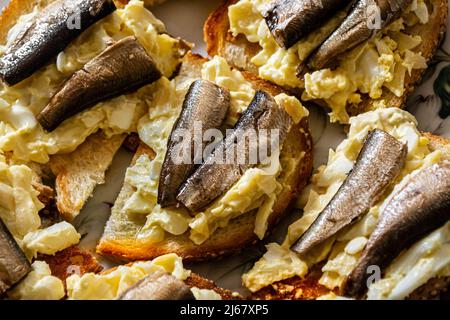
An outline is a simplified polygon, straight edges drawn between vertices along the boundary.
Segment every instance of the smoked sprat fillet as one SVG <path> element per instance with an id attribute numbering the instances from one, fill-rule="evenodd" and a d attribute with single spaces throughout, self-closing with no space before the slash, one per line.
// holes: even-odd
<path id="1" fill-rule="evenodd" d="M 257 159 L 257 163 L 252 161 L 251 156 L 259 153 L 258 149 L 269 147 L 268 157 L 273 150 L 270 146 L 276 137 L 271 134 L 271 129 L 278 130 L 278 146 L 282 146 L 285 139 L 294 122 L 286 111 L 279 106 L 271 95 L 263 91 L 257 91 L 251 103 L 241 116 L 233 129 L 233 133 L 220 142 L 213 152 L 205 161 L 188 179 L 182 186 L 176 199 L 192 212 L 198 212 L 220 196 L 239 180 L 247 169 L 254 167 L 266 159 Z M 246 143 L 242 151 L 243 144 L 238 142 L 240 137 L 246 136 L 250 131 L 257 134 L 256 140 L 250 139 L 250 143 Z M 262 130 L 266 130 L 270 135 L 269 141 L 262 142 L 258 133 Z M 232 154 L 231 161 L 227 158 L 227 154 Z"/>
<path id="2" fill-rule="evenodd" d="M 138 89 L 143 86 L 154 82 L 160 78 L 161 74 L 153 60 L 139 43 L 135 37 L 131 36 L 119 41 L 110 46 L 69 78 L 52 98 L 49 103 L 37 117 L 38 120 L 44 129 L 51 131 L 58 127 L 63 121 L 88 108 L 89 108 L 102 101 L 128 93 Z"/>
<path id="3" fill-rule="evenodd" d="M 0 220 L 0 296 L 15 284 L 19 282 L 23 278 L 31 271 L 31 266 L 28 260 L 11 234 L 1 219 Z"/>
<path id="4" fill-rule="evenodd" d="M 303 255 L 316 246 L 321 244 L 335 235 L 344 228 L 352 224 L 369 212 L 370 208 L 378 202 L 387 188 L 395 179 L 401 171 L 406 160 L 407 146 L 384 131 L 377 129 L 369 133 L 359 154 L 353 169 L 332 199 L 309 228 L 292 247 L 293 251 Z"/>
<path id="5" fill-rule="evenodd" d="M 230 104 L 230 95 L 229 91 L 209 81 L 199 79 L 192 83 L 184 100 L 181 113 L 174 126 L 167 145 L 167 150 L 160 175 L 158 191 L 158 203 L 163 207 L 177 204 L 176 197 L 177 191 L 182 184 L 187 179 L 194 169 L 196 164 L 201 163 L 207 142 L 203 140 L 204 133 L 210 129 L 220 129 L 226 117 Z M 198 129 L 201 136 L 197 137 L 195 132 L 196 126 L 200 126 Z M 195 143 L 194 139 L 202 139 Z"/>
<path id="6" fill-rule="evenodd" d="M 273 3 L 269 9 L 264 15 L 265 20 L 268 27 L 279 46 L 288 49 L 300 40 L 322 25 L 338 11 L 345 7 L 352 0 L 306 0 L 302 1 L 294 0 L 278 0 Z"/>
<path id="7" fill-rule="evenodd" d="M 331 65 L 335 60 L 340 55 L 354 48 L 358 45 L 369 39 L 382 29 L 401 16 L 403 11 L 413 0 L 359 0 L 353 6 L 349 14 L 342 23 L 317 49 L 309 59 L 308 66 L 313 69 L 322 69 Z M 376 12 L 376 15 L 371 14 Z"/>
<path id="8" fill-rule="evenodd" d="M 161 272 L 155 272 L 143 279 L 123 293 L 119 298 L 119 300 L 195 300 L 194 296 L 190 289 L 190 287 L 183 282 L 172 275 Z"/>
<path id="9" fill-rule="evenodd" d="M 73 40 L 91 25 L 113 12 L 116 8 L 112 0 L 58 0 L 53 2 L 36 15 L 33 21 L 22 30 L 7 48 L 5 54 L 0 60 L 0 76 L 3 81 L 9 85 L 14 85 L 29 77 L 48 62 L 60 52 Z"/>
<path id="10" fill-rule="evenodd" d="M 450 161 L 446 160 L 421 170 L 404 186 L 394 195 L 380 214 L 379 221 L 362 254 L 356 267 L 348 277 L 345 288 L 346 295 L 359 297 L 367 290 L 366 281 L 370 275 L 367 271 L 369 266 L 378 266 L 382 271 L 404 250 L 432 231 L 440 227 L 450 219 Z"/>

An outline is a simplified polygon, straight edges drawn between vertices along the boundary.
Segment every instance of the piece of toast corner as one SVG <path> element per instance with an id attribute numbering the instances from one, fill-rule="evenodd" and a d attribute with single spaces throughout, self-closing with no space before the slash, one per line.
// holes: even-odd
<path id="1" fill-rule="evenodd" d="M 280 281 L 259 290 L 252 294 L 249 298 L 257 300 L 284 300 L 288 299 L 303 300 L 312 300 L 331 292 L 330 290 L 318 283 L 322 273 L 320 264 L 314 267 L 305 278 L 295 277 Z M 431 278 L 426 284 L 414 290 L 407 299 L 414 300 L 426 300 L 439 298 L 441 294 L 447 292 L 450 288 L 450 277 Z M 429 141 L 429 147 L 431 151 L 440 150 L 442 151 L 444 159 L 450 159 L 450 140 L 430 133 L 422 133 Z"/>
<path id="2" fill-rule="evenodd" d="M 112 213 L 96 251 L 103 255 L 112 257 L 122 260 L 148 260 L 167 253 L 175 253 L 182 257 L 184 261 L 200 261 L 212 259 L 238 252 L 259 240 L 254 233 L 255 213 L 246 214 L 230 221 L 227 227 L 219 229 L 206 241 L 200 245 L 195 245 L 189 238 L 187 233 L 180 236 L 166 235 L 166 239 L 158 243 L 152 243 L 136 239 L 132 234 L 140 229 L 139 225 L 129 222 L 125 214 L 122 210 L 125 202 L 133 192 L 132 187 L 125 183 L 112 209 Z M 285 185 L 290 186 L 285 188 L 279 196 L 273 208 L 273 212 L 269 219 L 269 232 L 284 215 L 295 201 L 300 191 L 308 182 L 312 169 L 312 142 L 306 118 L 292 129 L 283 147 L 282 152 L 296 155 L 304 152 L 304 158 L 298 157 L 293 165 L 293 174 L 288 176 L 281 174 L 280 178 Z M 175 81 L 186 81 L 200 77 L 201 66 L 206 60 L 196 55 L 188 54 L 184 59 L 180 72 Z M 267 82 L 258 79 L 252 74 L 244 73 L 244 75 L 255 87 L 266 90 L 272 94 L 278 94 L 284 90 Z M 146 154 L 150 157 L 154 156 L 153 151 L 142 143 L 135 155 L 134 162 L 141 154 Z"/>
<path id="3" fill-rule="evenodd" d="M 50 158 L 49 166 L 55 176 L 56 204 L 59 212 L 66 220 L 71 221 L 77 216 L 84 205 L 91 196 L 96 186 L 100 184 L 104 183 L 105 174 L 112 162 L 113 158 L 125 139 L 125 135 L 117 135 L 107 138 L 101 131 L 88 137 L 85 142 L 78 147 L 74 152 L 66 154 L 55 155 Z"/>
<path id="4" fill-rule="evenodd" d="M 103 268 L 93 254 L 76 246 L 73 246 L 58 252 L 54 255 L 39 255 L 37 259 L 45 261 L 49 266 L 53 276 L 57 277 L 65 283 L 66 279 L 73 274 L 82 275 L 86 273 L 97 273 L 102 272 Z"/>
<path id="5" fill-rule="evenodd" d="M 233 36 L 229 30 L 228 7 L 239 0 L 226 0 L 213 12 L 209 16 L 204 26 L 204 38 L 207 45 L 207 51 L 210 56 L 218 55 L 224 57 L 230 65 L 236 68 L 249 71 L 258 74 L 258 69 L 255 65 L 251 63 L 251 58 L 257 54 L 261 49 L 258 43 L 249 43 L 244 35 Z M 447 0 L 428 0 L 430 13 L 428 23 L 424 25 L 418 25 L 406 28 L 405 32 L 415 35 L 420 35 L 424 41 L 412 51 L 416 52 L 421 52 L 428 64 L 431 60 L 441 41 L 446 30 L 447 25 L 448 5 Z M 384 99 L 387 107 L 403 107 L 407 99 L 421 79 L 425 69 L 414 69 L 410 75 L 406 73 L 405 80 L 405 89 L 404 94 L 400 97 L 395 96 L 392 92 L 385 88 L 379 100 Z M 366 95 L 362 95 L 362 101 L 358 106 L 347 105 L 347 112 L 352 116 L 372 110 L 375 106 L 375 100 Z M 300 91 L 296 88 L 285 88 L 297 95 Z M 314 101 L 318 104 L 325 106 L 322 101 Z"/>

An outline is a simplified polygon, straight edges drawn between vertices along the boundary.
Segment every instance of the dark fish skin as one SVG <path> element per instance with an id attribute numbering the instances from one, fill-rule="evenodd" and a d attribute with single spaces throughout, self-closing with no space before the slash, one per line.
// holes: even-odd
<path id="1" fill-rule="evenodd" d="M 113 12 L 116 8 L 112 0 L 58 0 L 53 2 L 41 11 L 32 23 L 18 35 L 10 47 L 8 47 L 5 54 L 0 60 L 0 76 L 5 83 L 11 86 L 16 84 L 29 77 L 36 71 L 47 63 L 60 52 L 73 40 L 91 25 Z"/>
<path id="2" fill-rule="evenodd" d="M 100 102 L 138 89 L 143 86 L 154 82 L 161 77 L 161 73 L 157 68 L 153 60 L 138 42 L 135 37 L 131 36 L 119 41 L 110 46 L 69 78 L 52 98 L 48 104 L 36 118 L 45 130 L 51 131 L 60 125 L 63 121 L 84 110 L 91 107 Z"/>
<path id="3" fill-rule="evenodd" d="M 30 263 L 5 225 L 0 218 L 0 295 L 1 295 L 27 275 L 32 270 Z"/>
<path id="4" fill-rule="evenodd" d="M 142 280 L 124 292 L 117 300 L 195 300 L 195 298 L 189 287 L 182 281 L 169 274 L 160 272 L 155 272 Z"/>
<path id="5" fill-rule="evenodd" d="M 353 0 L 305 0 L 301 1 L 297 0 L 278 0 L 273 3 L 268 11 L 264 15 L 265 20 L 268 27 L 279 46 L 288 49 L 304 37 L 325 23 L 327 19 L 350 3 Z"/>
<path id="6" fill-rule="evenodd" d="M 365 248 L 356 266 L 347 279 L 344 290 L 346 295 L 356 297 L 363 295 L 367 288 L 366 282 L 368 277 L 367 268 L 376 264 L 382 271 L 405 249 L 409 247 L 426 235 L 445 224 L 450 218 L 450 161 L 443 161 L 422 170 L 394 195 L 380 215 L 380 219 Z"/>
<path id="7" fill-rule="evenodd" d="M 212 153 L 204 162 L 187 180 L 182 186 L 177 196 L 177 200 L 194 213 L 198 212 L 231 188 L 233 184 L 239 180 L 246 170 L 267 159 L 266 155 L 270 156 L 273 148 L 270 146 L 275 146 L 275 135 L 264 141 L 257 138 L 249 143 L 239 143 L 239 138 L 250 136 L 249 131 L 258 133 L 264 130 L 279 129 L 279 146 L 281 147 L 293 123 L 292 119 L 286 111 L 278 105 L 271 95 L 263 91 L 257 91 L 251 103 L 241 116 L 233 129 L 232 133 L 219 143 Z M 265 146 L 269 146 L 267 154 L 260 157 L 254 161 L 253 156 Z M 234 154 L 234 156 L 228 156 L 230 161 L 225 160 L 227 155 Z"/>
<path id="8" fill-rule="evenodd" d="M 230 103 L 230 93 L 225 89 L 207 80 L 196 80 L 191 85 L 185 98 L 180 116 L 174 126 L 168 142 L 165 158 L 160 175 L 160 180 L 158 191 L 158 202 L 163 208 L 172 205 L 176 205 L 176 195 L 178 190 L 182 184 L 189 176 L 193 171 L 197 162 L 196 159 L 201 159 L 202 154 L 196 155 L 194 140 L 187 141 L 190 145 L 190 161 L 183 161 L 183 163 L 174 163 L 173 158 L 178 156 L 175 149 L 180 143 L 180 132 L 189 132 L 194 139 L 194 126 L 196 122 L 202 124 L 202 138 L 205 131 L 211 129 L 220 129 L 226 117 Z M 206 140 L 198 151 L 203 151 L 207 143 Z"/>
<path id="9" fill-rule="evenodd" d="M 401 16 L 402 12 L 413 0 L 359 0 L 354 5 L 345 19 L 342 23 L 319 47 L 310 57 L 307 63 L 309 68 L 313 70 L 321 69 L 332 66 L 338 56 L 354 48 L 358 45 L 369 39 L 379 31 L 379 29 L 369 28 L 371 19 L 371 13 L 373 9 L 378 7 L 381 19 L 380 28 L 383 28 Z"/>
<path id="10" fill-rule="evenodd" d="M 291 249 L 301 255 L 306 254 L 309 250 L 325 241 L 335 235 L 344 228 L 351 225 L 369 211 L 371 207 L 377 203 L 389 185 L 398 175 L 402 169 L 406 160 L 407 146 L 396 139 L 384 131 L 377 129 L 370 132 L 362 149 L 359 154 L 353 169 L 332 199 L 309 228 L 292 247 Z"/>

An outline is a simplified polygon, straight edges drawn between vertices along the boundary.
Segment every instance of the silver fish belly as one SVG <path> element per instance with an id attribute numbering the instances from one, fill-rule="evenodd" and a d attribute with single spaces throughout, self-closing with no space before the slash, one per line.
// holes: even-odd
<path id="1" fill-rule="evenodd" d="M 193 171 L 196 165 L 202 160 L 204 151 L 207 141 L 203 141 L 203 135 L 208 129 L 220 129 L 226 117 L 230 103 L 230 93 L 225 89 L 207 80 L 196 80 L 191 85 L 188 92 L 185 97 L 181 113 L 174 126 L 167 145 L 167 150 L 160 175 L 158 191 L 158 203 L 163 207 L 174 205 L 177 203 L 176 198 L 177 191 Z M 201 126 L 198 131 L 202 135 L 196 138 L 195 126 Z M 195 144 L 194 139 L 202 139 Z"/>
<path id="2" fill-rule="evenodd" d="M 291 249 L 301 255 L 305 254 L 314 247 L 323 243 L 335 235 L 344 228 L 351 225 L 369 211 L 371 207 L 379 201 L 387 188 L 398 175 L 403 167 L 406 159 L 407 146 L 384 131 L 378 129 L 369 133 L 362 149 L 359 154 L 353 169 L 332 199 L 305 233 L 294 244 Z"/>
<path id="3" fill-rule="evenodd" d="M 106 49 L 69 78 L 52 98 L 48 104 L 36 118 L 45 130 L 49 131 L 53 131 L 65 120 L 84 110 L 89 108 L 102 101 L 128 93 L 138 89 L 159 79 L 161 75 L 153 60 L 138 42 L 135 37 L 130 36 L 115 43 Z"/>
<path id="4" fill-rule="evenodd" d="M 367 271 L 369 266 L 377 266 L 383 271 L 399 254 L 427 234 L 438 228 L 450 220 L 450 161 L 447 160 L 421 170 L 393 196 L 381 213 L 378 223 L 367 244 L 356 266 L 347 279 L 344 290 L 346 295 L 357 297 L 363 295 L 368 288 L 366 282 L 369 275 Z"/>

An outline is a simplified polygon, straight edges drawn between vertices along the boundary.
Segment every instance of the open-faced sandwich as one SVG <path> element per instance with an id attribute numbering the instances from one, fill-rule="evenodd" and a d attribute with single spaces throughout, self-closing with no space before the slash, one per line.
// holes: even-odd
<path id="1" fill-rule="evenodd" d="M 148 115 L 141 119 L 138 126 L 138 133 L 142 142 L 135 155 L 132 166 L 127 170 L 124 186 L 117 199 L 97 250 L 101 254 L 127 260 L 150 259 L 166 253 L 175 253 L 189 261 L 198 261 L 217 257 L 239 251 L 259 239 L 263 239 L 295 201 L 299 192 L 307 182 L 312 168 L 312 141 L 308 130 L 307 111 L 296 98 L 288 95 L 281 89 L 250 74 L 232 69 L 223 58 L 217 57 L 209 60 L 188 53 L 184 58 L 178 75 L 171 81 L 162 78 L 159 83 L 160 87 L 153 98 Z M 184 139 L 189 150 L 195 150 L 195 144 L 214 142 L 214 152 L 206 145 L 197 165 L 196 152 L 185 151 L 179 162 L 175 161 L 180 150 L 180 134 Z M 201 140 L 195 139 L 195 130 L 199 130 Z M 219 129 L 227 129 L 223 138 Z M 201 128 L 194 127 L 199 122 L 203 124 Z M 259 155 L 252 161 L 256 151 Z"/>
<path id="2" fill-rule="evenodd" d="M 191 45 L 168 34 L 164 25 L 147 8 L 159 0 L 11 0 L 0 16 L 0 298 L 21 299 L 119 299 L 123 300 L 194 299 L 240 299 L 239 295 L 224 289 L 184 268 L 183 263 L 213 259 L 235 253 L 266 237 L 296 202 L 304 208 L 304 215 L 290 226 L 284 244 L 269 243 L 267 252 L 242 279 L 254 299 L 322 299 L 355 298 L 384 299 L 427 298 L 434 297 L 450 285 L 450 141 L 418 131 L 416 119 L 401 107 L 428 64 L 446 27 L 447 5 L 446 0 L 365 1 L 330 1 L 250 0 L 227 1 L 206 21 L 205 34 L 211 59 L 190 53 Z M 72 224 L 98 184 L 104 183 L 105 173 L 123 143 L 135 153 L 96 249 L 101 256 L 131 263 L 104 270 L 95 256 L 79 247 L 81 236 Z M 300 99 L 330 107 L 332 121 L 349 124 L 348 138 L 329 154 L 328 164 L 319 168 L 311 182 L 313 148 L 306 109 Z"/>
<path id="3" fill-rule="evenodd" d="M 389 1 L 367 0 L 352 1 L 348 0 L 304 0 L 228 0 L 210 15 L 204 29 L 209 54 L 223 56 L 231 66 L 252 72 L 267 80 L 293 91 L 304 100 L 313 101 L 328 108 L 332 120 L 347 124 L 350 116 L 381 107 L 402 107 L 426 68 L 446 29 L 448 0 L 421 0 Z"/>
<path id="4" fill-rule="evenodd" d="M 164 27 L 140 1 L 78 0 L 31 1 L 27 2 L 12 0 L 0 17 L 0 28 L 4 44 L 1 48 L 0 66 L 1 88 L 0 94 L 1 206 L 0 253 L 9 258 L 1 261 L 0 293 L 15 299 L 61 299 L 116 298 L 186 298 L 193 295 L 182 281 L 202 289 L 214 288 L 223 298 L 231 295 L 198 276 L 190 277 L 178 267 L 182 259 L 201 260 L 235 252 L 264 237 L 295 201 L 297 195 L 307 183 L 312 170 L 312 141 L 308 128 L 308 112 L 296 98 L 288 95 L 284 90 L 252 75 L 234 70 L 221 58 L 207 60 L 192 54 L 184 55 L 189 48 L 188 44 L 167 34 Z M 81 236 L 69 222 L 77 216 L 97 184 L 103 182 L 105 172 L 127 135 L 136 131 L 139 135 L 139 146 L 98 248 L 99 253 L 127 260 L 156 260 L 137 263 L 101 273 L 98 263 L 91 255 L 75 247 Z M 179 133 L 186 136 L 181 146 L 200 146 L 200 155 L 186 150 L 179 159 Z M 71 272 L 61 269 L 69 261 L 76 261 L 79 256 L 86 262 L 70 265 Z M 49 219 L 48 212 L 57 210 L 61 217 Z M 56 210 L 53 205 L 53 184 L 56 191 Z M 207 298 L 208 292 L 198 291 L 193 293 Z M 172 265 L 160 271 L 162 263 Z M 200 129 L 200 142 L 194 139 Z M 178 290 L 181 296 L 169 296 Z"/>
<path id="5" fill-rule="evenodd" d="M 191 273 L 183 268 L 181 258 L 174 254 L 99 273 L 102 268 L 91 254 L 76 247 L 82 237 L 71 224 L 61 219 L 71 220 L 76 217 L 98 183 L 102 183 L 107 168 L 127 135 L 137 131 L 139 119 L 148 113 L 149 106 L 160 88 L 177 72 L 182 58 L 189 46 L 185 43 L 168 35 L 163 24 L 137 0 L 117 2 L 106 0 L 45 0 L 27 1 L 11 0 L 0 17 L 0 130 L 0 295 L 15 299 L 90 299 L 173 299 L 202 298 L 232 298 L 231 292 L 219 289 L 211 282 Z M 54 201 L 53 184 L 56 190 L 56 207 Z"/>
<path id="6" fill-rule="evenodd" d="M 97 184 L 104 181 L 104 173 L 127 134 L 136 131 L 137 122 L 147 111 L 146 101 L 155 89 L 153 83 L 161 76 L 170 77 L 179 66 L 185 47 L 185 43 L 166 34 L 164 25 L 151 14 L 140 1 L 132 1 L 126 6 L 110 1 L 13 1 L 7 6 L 0 17 L 0 34 L 2 57 L 0 61 L 0 75 L 3 81 L 1 89 L 0 132 L 0 148 L 16 162 L 29 163 L 36 175 L 36 183 L 55 176 L 57 207 L 66 220 L 72 220 L 79 212 Z M 89 12 L 95 7 L 94 16 Z M 124 59 L 128 55 L 135 59 Z"/>
<path id="7" fill-rule="evenodd" d="M 450 141 L 432 135 L 419 132 L 415 118 L 410 114 L 397 108 L 383 108 L 351 118 L 348 136 L 335 150 L 330 151 L 328 162 L 313 176 L 310 190 L 304 194 L 305 203 L 303 216 L 289 227 L 285 241 L 281 245 L 274 243 L 268 245 L 266 253 L 243 278 L 244 285 L 254 292 L 254 298 L 267 299 L 291 298 L 296 299 L 334 298 L 341 297 L 379 299 L 432 298 L 449 287 L 450 278 Z"/>

